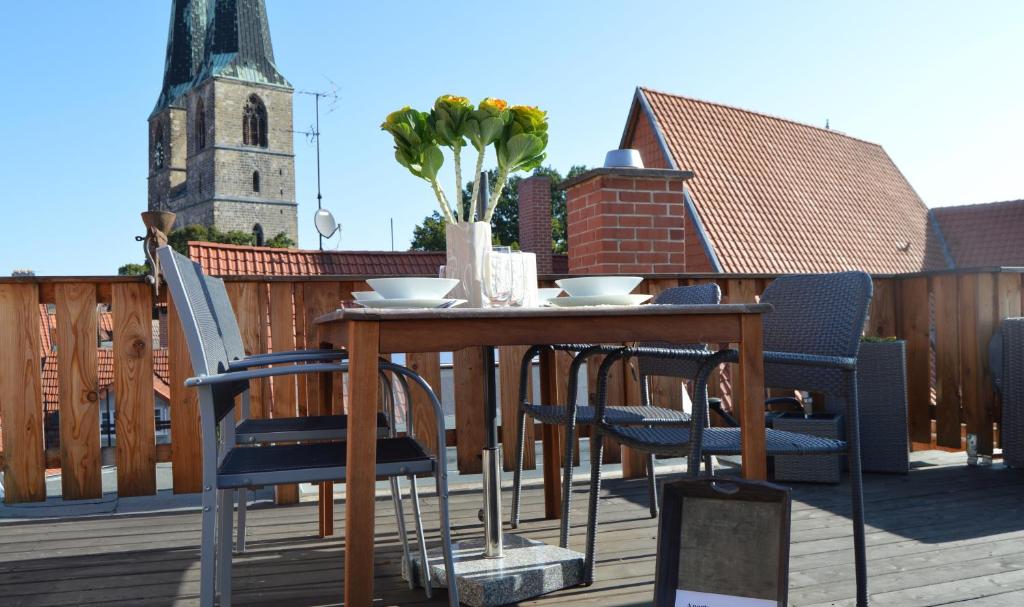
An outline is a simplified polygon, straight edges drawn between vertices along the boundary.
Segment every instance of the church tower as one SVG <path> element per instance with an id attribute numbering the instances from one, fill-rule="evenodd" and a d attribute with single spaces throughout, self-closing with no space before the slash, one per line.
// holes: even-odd
<path id="1" fill-rule="evenodd" d="M 164 88 L 151 120 L 150 209 L 168 209 L 178 214 L 176 227 L 195 224 L 215 227 L 223 231 L 238 230 L 253 233 L 258 244 L 281 233 L 297 241 L 292 115 L 293 88 L 276 69 L 264 0 L 174 0 Z M 162 163 L 157 145 L 163 136 L 171 150 Z M 192 75 L 186 80 L 186 64 Z"/>

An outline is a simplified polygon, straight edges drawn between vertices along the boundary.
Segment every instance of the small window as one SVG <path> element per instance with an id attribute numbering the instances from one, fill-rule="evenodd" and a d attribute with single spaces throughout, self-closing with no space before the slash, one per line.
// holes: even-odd
<path id="1" fill-rule="evenodd" d="M 255 224 L 253 231 L 256 246 L 264 246 L 265 242 L 264 234 L 264 230 L 260 224 Z"/>
<path id="2" fill-rule="evenodd" d="M 260 175 L 258 171 L 254 171 L 252 175 L 252 188 L 253 192 L 260 193 Z"/>
<path id="3" fill-rule="evenodd" d="M 205 106 L 203 100 L 199 99 L 196 106 L 196 113 L 194 125 L 195 132 L 196 150 L 205 149 L 206 143 Z"/>

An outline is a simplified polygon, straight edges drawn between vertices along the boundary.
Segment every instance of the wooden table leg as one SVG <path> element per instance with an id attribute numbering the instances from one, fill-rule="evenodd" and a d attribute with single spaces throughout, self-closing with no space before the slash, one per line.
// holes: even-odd
<path id="1" fill-rule="evenodd" d="M 319 485 L 318 507 L 319 521 L 319 537 L 326 537 L 334 534 L 333 482 L 324 482 Z M 316 415 L 330 415 L 332 410 L 333 384 L 333 373 L 324 373 L 320 375 L 319 402 L 309 404 L 318 407 Z"/>
<path id="2" fill-rule="evenodd" d="M 734 384 L 736 395 L 734 402 L 739 408 L 738 415 L 741 426 L 742 474 L 744 478 L 756 480 L 767 480 L 764 414 L 764 370 L 762 317 L 758 315 L 743 315 L 741 323 L 742 338 L 739 346 L 738 385 Z"/>
<path id="3" fill-rule="evenodd" d="M 348 417 L 345 535 L 345 577 L 344 604 L 348 607 L 371 607 L 373 599 L 374 557 L 376 426 L 378 387 L 379 325 L 372 321 L 349 322 L 348 329 L 349 374 L 350 394 Z"/>
<path id="4" fill-rule="evenodd" d="M 561 463 L 562 451 L 559 427 L 544 423 L 542 433 L 545 519 L 559 519 L 561 514 Z M 550 405 L 561 404 L 559 397 L 559 387 L 555 351 L 543 350 L 540 355 L 540 402 Z"/>
<path id="5" fill-rule="evenodd" d="M 319 484 L 318 508 L 319 518 L 319 537 L 325 537 L 332 536 L 334 533 L 333 482 L 323 482 Z"/>

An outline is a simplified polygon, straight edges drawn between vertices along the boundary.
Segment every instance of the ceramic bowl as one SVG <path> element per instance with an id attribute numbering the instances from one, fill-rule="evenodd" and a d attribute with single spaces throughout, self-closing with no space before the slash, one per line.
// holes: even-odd
<path id="1" fill-rule="evenodd" d="M 572 297 L 589 297 L 605 295 L 619 295 L 628 294 L 642 282 L 642 277 L 628 276 L 586 276 L 557 280 L 556 284 Z"/>
<path id="2" fill-rule="evenodd" d="M 561 292 L 562 294 L 562 289 L 558 287 L 552 288 L 538 288 L 538 298 L 540 302 L 544 302 L 549 299 L 557 297 Z"/>
<path id="3" fill-rule="evenodd" d="M 368 285 L 384 299 L 416 299 L 443 298 L 459 283 L 458 279 L 437 278 L 429 277 L 395 277 L 391 278 L 379 278 L 367 280 Z"/>
<path id="4" fill-rule="evenodd" d="M 351 293 L 356 301 L 375 300 L 379 300 L 384 298 L 380 294 L 375 291 L 356 291 Z"/>

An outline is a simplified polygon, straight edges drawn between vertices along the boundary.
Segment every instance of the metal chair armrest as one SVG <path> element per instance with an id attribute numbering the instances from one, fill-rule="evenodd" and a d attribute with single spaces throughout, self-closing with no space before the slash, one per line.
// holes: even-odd
<path id="1" fill-rule="evenodd" d="M 239 371 L 231 371 L 208 376 L 199 376 L 188 378 L 185 382 L 185 387 L 195 387 L 230 383 L 268 377 L 315 373 L 347 371 L 347 365 L 336 363 L 319 363 L 317 364 L 296 364 L 251 370 Z"/>
<path id="2" fill-rule="evenodd" d="M 229 370 L 242 370 L 263 365 L 297 362 L 332 361 L 347 359 L 347 352 L 336 350 L 296 350 L 285 352 L 260 354 L 248 356 L 243 359 L 228 362 Z"/>

